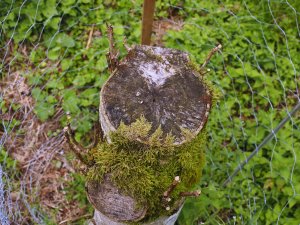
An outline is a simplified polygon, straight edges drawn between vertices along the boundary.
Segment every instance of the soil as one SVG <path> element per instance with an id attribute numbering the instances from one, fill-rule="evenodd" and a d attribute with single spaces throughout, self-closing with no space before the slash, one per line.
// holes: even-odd
<path id="1" fill-rule="evenodd" d="M 64 136 L 61 130 L 59 121 L 63 113 L 61 109 L 58 109 L 55 115 L 49 120 L 45 122 L 41 123 L 34 113 L 34 100 L 30 94 L 31 89 L 26 83 L 26 81 L 19 72 L 14 72 L 5 77 L 0 83 L 0 90 L 4 101 L 7 107 L 7 111 L 0 114 L 1 121 L 6 124 L 14 120 L 20 121 L 20 124 L 12 127 L 10 131 L 6 130 L 3 125 L 0 128 L 0 136 L 4 141 L 4 147 L 10 157 L 16 160 L 19 173 L 17 177 L 10 177 L 11 194 L 10 198 L 12 205 L 12 211 L 17 210 L 11 213 L 17 215 L 11 222 L 17 224 L 31 224 L 33 221 L 26 215 L 30 213 L 24 203 L 37 204 L 43 212 L 52 215 L 58 224 L 67 219 L 86 215 L 87 213 L 84 207 L 80 206 L 75 200 L 68 200 L 66 191 L 65 190 L 73 180 L 73 176 L 71 174 L 75 172 L 77 160 L 70 162 L 66 158 L 69 150 L 65 144 Z M 48 134 L 56 131 L 56 135 L 50 135 Z"/>

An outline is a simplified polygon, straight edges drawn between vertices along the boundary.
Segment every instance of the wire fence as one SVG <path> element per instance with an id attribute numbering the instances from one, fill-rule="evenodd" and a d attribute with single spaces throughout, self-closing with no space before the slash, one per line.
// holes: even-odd
<path id="1" fill-rule="evenodd" d="M 289 1 L 285 0 L 241 1 L 230 0 L 216 1 L 170 1 L 156 1 L 152 44 L 189 52 L 193 61 L 201 66 L 208 52 L 219 43 L 223 45 L 222 51 L 215 56 L 208 65 L 210 69 L 206 75 L 218 92 L 219 98 L 207 122 L 208 138 L 206 153 L 206 165 L 198 188 L 202 189 L 201 197 L 187 201 L 179 219 L 178 224 L 299 224 L 300 218 L 300 116 L 299 112 L 300 56 L 300 6 L 297 0 Z M 61 224 L 74 222 L 83 223 L 92 210 L 84 195 L 84 179 L 78 175 L 81 166 L 64 145 L 62 129 L 67 121 L 65 112 L 69 111 L 72 116 L 71 126 L 76 132 L 76 139 L 85 144 L 90 143 L 89 134 L 98 117 L 99 91 L 109 75 L 105 55 L 108 49 L 106 34 L 106 21 L 114 26 L 115 38 L 122 57 L 126 53 L 123 42 L 125 36 L 129 45 L 139 44 L 141 35 L 142 1 L 108 0 L 52 0 L 46 1 L 0 0 L 0 119 L 0 224 Z"/>
<path id="2" fill-rule="evenodd" d="M 5 225 L 9 224 L 9 222 L 7 210 L 9 203 L 5 197 L 5 188 L 3 180 L 3 173 L 1 165 L 0 168 L 0 220 L 1 224 Z"/>

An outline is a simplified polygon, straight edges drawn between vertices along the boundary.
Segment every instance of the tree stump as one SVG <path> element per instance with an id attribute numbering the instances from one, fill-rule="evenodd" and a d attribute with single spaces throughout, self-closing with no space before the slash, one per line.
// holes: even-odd
<path id="1" fill-rule="evenodd" d="M 135 122 L 143 115 L 146 120 L 150 122 L 152 126 L 149 135 L 154 134 L 157 129 L 161 129 L 164 138 L 171 134 L 174 137 L 173 142 L 174 146 L 181 146 L 195 138 L 203 128 L 207 120 L 212 103 L 213 94 L 211 88 L 206 84 L 200 71 L 196 69 L 191 62 L 187 53 L 177 50 L 158 47 L 140 46 L 136 46 L 128 51 L 128 55 L 119 63 L 117 63 L 113 69 L 113 73 L 102 88 L 100 96 L 100 105 L 99 109 L 100 123 L 105 137 L 110 143 L 112 132 L 116 131 L 121 124 L 129 125 Z M 87 193 L 90 201 L 96 209 L 94 216 L 94 224 L 109 225 L 107 224 L 116 225 L 143 220 L 148 212 L 148 205 L 142 205 L 133 197 L 123 193 L 110 179 L 109 172 L 101 182 L 87 182 Z M 176 220 L 183 203 L 183 199 L 179 199 L 172 209 L 173 216 L 164 215 L 151 222 L 142 224 L 174 224 Z M 188 131 L 190 135 L 184 135 L 184 131 Z M 137 142 L 146 142 L 137 138 Z M 171 179 L 177 175 L 175 174 Z"/>
<path id="2" fill-rule="evenodd" d="M 176 139 L 175 144 L 183 143 L 185 140 L 181 133 L 182 128 L 186 128 L 196 136 L 203 127 L 207 119 L 211 105 L 212 96 L 208 87 L 203 82 L 199 73 L 192 66 L 187 53 L 177 50 L 158 47 L 140 46 L 136 46 L 129 51 L 127 57 L 119 64 L 114 73 L 108 80 L 102 89 L 100 99 L 100 120 L 102 128 L 106 134 L 116 129 L 122 120 L 126 124 L 130 124 L 135 121 L 142 115 L 152 123 L 153 131 L 160 126 L 165 134 L 172 132 Z"/>

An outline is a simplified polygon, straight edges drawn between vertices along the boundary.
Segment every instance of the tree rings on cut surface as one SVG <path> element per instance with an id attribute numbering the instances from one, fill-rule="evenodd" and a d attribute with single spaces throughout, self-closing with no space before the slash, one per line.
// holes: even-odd
<path id="1" fill-rule="evenodd" d="M 136 121 L 142 114 L 151 123 L 154 131 L 160 126 L 164 134 L 171 133 L 175 138 L 175 144 L 180 144 L 186 141 L 182 133 L 182 129 L 188 129 L 195 137 L 200 131 L 206 122 L 211 106 L 212 97 L 210 91 L 207 86 L 203 81 L 199 72 L 193 68 L 187 53 L 177 50 L 158 47 L 142 46 L 135 46 L 121 62 L 103 87 L 100 96 L 100 122 L 105 135 L 119 127 L 121 121 L 128 125 Z"/>

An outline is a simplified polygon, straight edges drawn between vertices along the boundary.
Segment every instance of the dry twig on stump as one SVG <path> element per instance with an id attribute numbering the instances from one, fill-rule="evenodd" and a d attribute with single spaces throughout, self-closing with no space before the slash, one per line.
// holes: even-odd
<path id="1" fill-rule="evenodd" d="M 118 59 L 119 53 L 115 48 L 114 40 L 113 29 L 112 25 L 108 24 L 107 23 L 107 28 L 109 43 L 109 51 L 106 56 L 107 56 L 108 67 L 111 74 L 114 71 L 118 65 Z"/>
<path id="2" fill-rule="evenodd" d="M 197 191 L 187 192 L 181 192 L 180 195 L 182 197 L 196 197 L 200 196 L 201 192 L 201 190 L 195 190 Z"/>
<path id="3" fill-rule="evenodd" d="M 163 195 L 164 199 L 165 199 L 167 200 L 172 192 L 180 182 L 180 177 L 178 176 L 176 176 L 173 181 L 171 185 L 169 186 L 168 190 L 163 193 Z"/>
<path id="4" fill-rule="evenodd" d="M 219 45 L 212 49 L 206 58 L 200 69 L 201 70 L 203 70 L 209 62 L 212 56 L 223 47 L 222 46 L 220 43 Z"/>
<path id="5" fill-rule="evenodd" d="M 68 125 L 64 128 L 64 132 L 66 139 L 67 143 L 69 144 L 70 148 L 75 154 L 81 162 L 88 166 L 88 165 L 92 164 L 84 157 L 84 153 L 87 151 L 74 139 L 74 135 L 72 131 L 70 126 L 70 122 L 71 118 L 69 113 L 67 113 L 67 115 Z"/>

